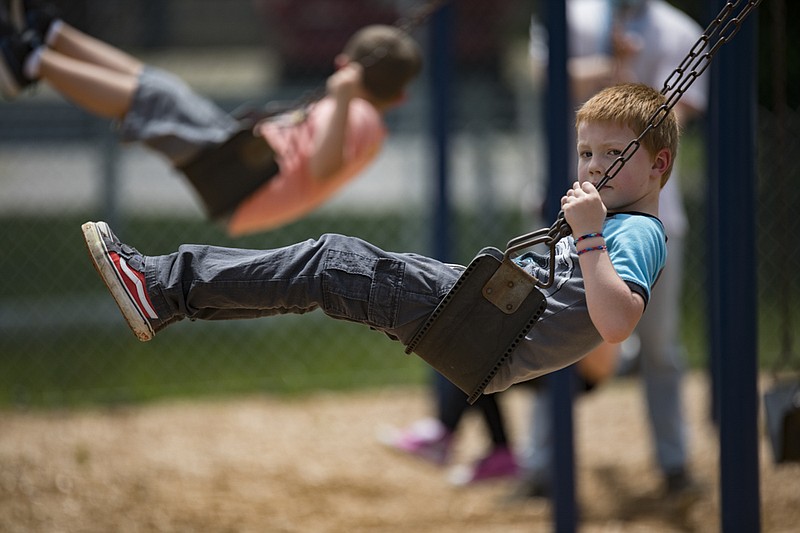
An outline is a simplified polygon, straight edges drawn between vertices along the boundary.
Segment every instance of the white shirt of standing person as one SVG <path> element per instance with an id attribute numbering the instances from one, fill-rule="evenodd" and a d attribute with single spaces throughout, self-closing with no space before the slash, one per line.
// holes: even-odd
<path id="1" fill-rule="evenodd" d="M 571 76 L 579 69 L 584 73 L 596 72 L 599 85 L 588 92 L 593 93 L 608 84 L 625 81 L 641 82 L 660 90 L 698 40 L 704 30 L 692 18 L 663 0 L 567 0 L 566 7 Z M 687 221 L 681 197 L 677 163 L 671 177 L 661 194 L 659 215 L 669 235 L 678 236 L 686 233 Z M 703 75 L 696 79 L 690 88 L 681 97 L 679 115 L 704 113 L 707 105 L 707 76 Z M 530 55 L 536 72 L 543 73 L 547 63 L 547 33 L 535 17 L 531 23 Z M 624 67 L 616 70 L 612 66 L 615 38 L 627 51 Z"/>

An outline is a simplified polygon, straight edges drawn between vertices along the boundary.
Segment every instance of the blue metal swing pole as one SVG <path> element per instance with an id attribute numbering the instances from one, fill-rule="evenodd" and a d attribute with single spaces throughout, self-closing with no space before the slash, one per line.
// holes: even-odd
<path id="1" fill-rule="evenodd" d="M 758 461 L 757 314 L 755 249 L 756 175 L 755 171 L 756 33 L 757 15 L 755 11 L 717 58 L 716 68 L 712 72 L 716 78 L 717 98 L 712 98 L 711 133 L 715 159 L 712 163 L 712 215 L 710 237 L 712 265 L 709 275 L 712 285 L 711 325 L 714 344 L 718 350 L 715 366 L 717 405 L 719 412 L 721 519 L 722 532 L 760 532 L 760 506 Z"/>
<path id="2" fill-rule="evenodd" d="M 544 6 L 549 38 L 549 51 L 545 117 L 549 176 L 546 210 L 547 219 L 555 219 L 560 210 L 560 199 L 569 184 L 570 171 L 568 167 L 567 147 L 570 141 L 569 128 L 571 124 L 570 97 L 567 74 L 567 29 L 565 0 L 552 0 Z M 554 530 L 560 533 L 574 532 L 577 528 L 578 516 L 575 493 L 574 442 L 572 393 L 573 369 L 569 367 L 548 376 L 548 392 L 552 397 L 553 451 L 553 461 L 551 472 Z"/>
<path id="3" fill-rule="evenodd" d="M 451 78 L 453 50 L 451 35 L 453 22 L 452 5 L 448 3 L 439 8 L 432 16 L 429 27 L 429 57 L 431 117 L 430 127 L 434 147 L 435 183 L 433 238 L 434 257 L 442 261 L 451 261 L 451 214 L 448 182 L 449 174 L 451 87 Z"/>

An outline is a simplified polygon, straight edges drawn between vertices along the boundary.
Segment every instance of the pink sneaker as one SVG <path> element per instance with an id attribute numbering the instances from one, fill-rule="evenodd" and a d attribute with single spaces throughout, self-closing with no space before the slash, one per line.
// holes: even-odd
<path id="1" fill-rule="evenodd" d="M 427 418 L 413 423 L 405 430 L 393 428 L 386 431 L 379 435 L 379 440 L 384 444 L 395 450 L 417 457 L 437 465 L 444 465 L 449 460 L 453 436 L 437 419 Z"/>
<path id="2" fill-rule="evenodd" d="M 473 467 L 465 466 L 453 470 L 449 476 L 450 482 L 455 485 L 462 486 L 477 483 L 485 480 L 512 477 L 516 477 L 519 472 L 519 467 L 515 458 L 511 450 L 505 446 L 498 446 L 491 451 L 490 454 L 479 460 Z"/>

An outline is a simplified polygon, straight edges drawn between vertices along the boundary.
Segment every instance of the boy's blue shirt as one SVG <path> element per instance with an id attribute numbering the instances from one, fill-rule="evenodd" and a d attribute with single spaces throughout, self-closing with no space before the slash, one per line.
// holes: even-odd
<path id="1" fill-rule="evenodd" d="M 640 213 L 619 213 L 607 216 L 603 231 L 610 259 L 616 271 L 623 281 L 636 284 L 647 292 L 643 295 L 646 304 L 649 300 L 651 290 L 666 262 L 667 253 L 665 229 L 658 218 Z"/>

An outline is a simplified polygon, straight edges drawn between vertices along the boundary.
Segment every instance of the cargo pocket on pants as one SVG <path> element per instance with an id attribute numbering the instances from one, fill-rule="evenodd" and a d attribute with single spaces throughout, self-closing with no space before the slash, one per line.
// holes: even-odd
<path id="1" fill-rule="evenodd" d="M 324 311 L 330 316 L 366 324 L 382 329 L 395 327 L 397 319 L 401 289 L 405 266 L 402 262 L 393 259 L 366 257 L 350 252 L 330 250 L 325 257 L 322 281 Z"/>

